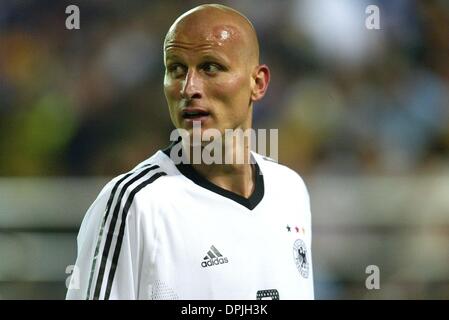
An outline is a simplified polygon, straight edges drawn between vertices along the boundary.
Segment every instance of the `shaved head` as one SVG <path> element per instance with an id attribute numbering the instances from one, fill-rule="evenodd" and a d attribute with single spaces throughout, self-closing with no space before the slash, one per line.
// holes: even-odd
<path id="1" fill-rule="evenodd" d="M 259 45 L 254 27 L 246 17 L 234 9 L 222 5 L 208 4 L 199 6 L 181 15 L 170 27 L 164 42 L 164 62 L 165 66 L 164 89 L 169 108 L 172 121 L 177 128 L 192 130 L 193 121 L 199 120 L 204 130 L 210 128 L 218 129 L 222 134 L 228 129 L 246 129 L 251 127 L 253 104 L 264 96 L 269 83 L 270 73 L 267 65 L 259 65 Z"/>
<path id="2" fill-rule="evenodd" d="M 228 45 L 233 46 L 243 59 L 252 67 L 259 65 L 259 44 L 255 30 L 251 22 L 241 13 L 227 6 L 216 4 L 206 4 L 194 8 L 181 15 L 172 25 L 167 33 L 164 43 L 164 52 L 173 45 L 186 43 L 184 44 L 188 45 L 192 42 L 198 42 L 205 41 L 210 42 L 216 46 L 223 46 Z"/>

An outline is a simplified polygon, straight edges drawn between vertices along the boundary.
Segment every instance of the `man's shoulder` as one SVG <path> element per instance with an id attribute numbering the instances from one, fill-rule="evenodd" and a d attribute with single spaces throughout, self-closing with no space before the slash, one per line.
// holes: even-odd
<path id="1" fill-rule="evenodd" d="M 132 169 L 109 180 L 100 192 L 99 198 L 104 197 L 113 198 L 126 197 L 134 199 L 137 193 L 143 192 L 141 190 L 152 189 L 153 193 L 154 193 L 161 189 L 161 184 L 165 179 L 167 177 L 173 176 L 174 170 L 172 161 L 165 156 L 161 151 L 158 151 L 151 156 L 138 164 Z"/>
<path id="2" fill-rule="evenodd" d="M 305 183 L 303 179 L 300 174 L 286 165 L 280 163 L 276 160 L 272 158 L 259 154 L 253 153 L 257 162 L 261 168 L 262 174 L 267 174 L 279 181 L 285 184 L 285 183 L 298 185 L 302 188 L 306 188 Z"/>
<path id="3" fill-rule="evenodd" d="M 286 176 L 298 179 L 298 178 L 302 180 L 300 174 L 286 165 L 281 163 L 274 159 L 267 156 L 255 153 L 253 153 L 258 163 L 262 168 L 262 170 L 264 169 L 274 173 L 282 175 L 284 177 Z"/>

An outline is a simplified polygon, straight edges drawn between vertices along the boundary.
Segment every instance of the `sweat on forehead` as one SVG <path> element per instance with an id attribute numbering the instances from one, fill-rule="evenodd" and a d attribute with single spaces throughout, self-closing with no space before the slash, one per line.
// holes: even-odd
<path id="1" fill-rule="evenodd" d="M 220 5 L 202 5 L 186 12 L 177 19 L 170 28 L 165 38 L 164 45 L 165 49 L 175 43 L 193 44 L 195 42 L 213 42 L 219 45 L 223 45 L 229 42 L 242 42 L 248 49 L 250 55 L 256 59 L 258 64 L 259 54 L 259 49 L 257 37 L 254 29 L 250 21 L 240 13 L 233 9 Z"/>
<path id="2" fill-rule="evenodd" d="M 200 22 L 195 24 L 185 23 L 179 24 L 174 28 L 171 29 L 167 35 L 165 41 L 165 47 L 169 46 L 172 42 L 189 43 L 200 42 L 204 41 L 209 42 L 214 42 L 220 45 L 237 40 L 242 38 L 242 34 L 235 26 L 222 23 L 204 23 Z"/>

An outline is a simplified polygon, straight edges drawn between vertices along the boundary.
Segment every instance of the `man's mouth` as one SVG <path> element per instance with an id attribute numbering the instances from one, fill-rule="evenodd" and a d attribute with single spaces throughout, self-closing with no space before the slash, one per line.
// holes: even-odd
<path id="1" fill-rule="evenodd" d="M 206 120 L 204 119 L 210 115 L 210 113 L 206 111 L 201 109 L 192 108 L 188 108 L 182 111 L 182 115 L 183 119 L 193 121 L 198 120 L 196 121 Z"/>

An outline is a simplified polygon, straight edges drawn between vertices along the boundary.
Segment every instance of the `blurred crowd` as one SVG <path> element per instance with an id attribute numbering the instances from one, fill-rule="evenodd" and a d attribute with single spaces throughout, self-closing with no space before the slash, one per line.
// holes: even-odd
<path id="1" fill-rule="evenodd" d="M 405 174 L 434 173 L 449 167 L 449 1 L 360 1 L 356 0 L 242 1 L 220 1 L 239 10 L 252 20 L 258 33 L 261 49 L 261 60 L 271 68 L 272 78 L 268 94 L 255 108 L 255 128 L 279 129 L 279 160 L 304 174 L 331 173 L 358 174 Z M 163 92 L 164 70 L 162 52 L 163 39 L 170 25 L 183 12 L 201 3 L 197 1 L 53 1 L 47 0 L 21 1 L 7 0 L 0 2 L 0 176 L 58 176 L 113 175 L 126 171 L 169 143 L 169 134 L 172 128 Z M 80 7 L 81 29 L 67 31 L 65 7 L 75 3 Z M 371 3 L 380 8 L 380 30 L 366 29 L 366 8 Z"/>

